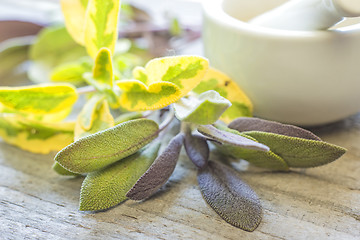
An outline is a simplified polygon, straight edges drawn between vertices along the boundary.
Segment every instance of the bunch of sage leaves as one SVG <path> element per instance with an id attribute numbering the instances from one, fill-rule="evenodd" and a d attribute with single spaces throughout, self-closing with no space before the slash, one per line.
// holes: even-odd
<path id="1" fill-rule="evenodd" d="M 4 141 L 29 151 L 40 153 L 58 151 L 53 168 L 58 174 L 66 176 L 86 176 L 81 187 L 80 211 L 99 211 L 113 207 L 128 199 L 139 201 L 149 198 L 163 186 L 174 172 L 183 145 L 187 155 L 198 169 L 198 183 L 204 199 L 226 222 L 247 231 L 254 231 L 261 221 L 262 209 L 258 196 L 239 176 L 235 170 L 221 162 L 210 160 L 210 152 L 215 149 L 226 157 L 234 160 L 243 159 L 259 167 L 280 171 L 287 171 L 291 168 L 304 168 L 320 166 L 332 162 L 345 153 L 345 149 L 323 141 L 306 129 L 251 117 L 253 107 L 247 96 L 227 75 L 209 67 L 208 59 L 198 56 L 179 56 L 156 58 L 149 61 L 147 52 L 142 50 L 127 39 L 118 39 L 119 0 L 61 0 L 66 26 L 54 26 L 45 28 L 32 43 L 2 44 L 0 54 L 14 52 L 13 60 L 7 68 L 14 67 L 23 60 L 16 52 L 29 48 L 30 64 L 28 75 L 30 79 L 38 84 L 19 87 L 0 87 L 0 135 Z M 163 140 L 172 124 L 182 125 L 169 142 Z M 82 107 L 76 114 L 76 120 L 67 120 L 77 103 Z M 173 30 L 176 34 L 180 34 L 176 21 Z"/>

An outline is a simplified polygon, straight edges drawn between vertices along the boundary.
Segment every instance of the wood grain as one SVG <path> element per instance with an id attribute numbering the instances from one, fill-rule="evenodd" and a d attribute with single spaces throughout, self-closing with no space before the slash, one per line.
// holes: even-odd
<path id="1" fill-rule="evenodd" d="M 234 165 L 241 173 L 242 178 L 259 194 L 264 209 L 263 220 L 258 229 L 251 233 L 245 232 L 226 223 L 204 202 L 197 185 L 195 168 L 183 153 L 174 173 L 166 185 L 153 197 L 143 202 L 128 201 L 105 212 L 96 213 L 78 212 L 79 193 L 82 178 L 71 178 L 58 176 L 51 169 L 53 155 L 38 155 L 29 153 L 0 142 L 0 239 L 337 239 L 359 239 L 360 229 L 360 114 L 340 122 L 311 130 L 327 141 L 347 148 L 348 152 L 340 159 L 326 166 L 304 170 L 296 170 L 290 173 L 282 173 L 272 172 L 250 166 L 243 162 Z"/>

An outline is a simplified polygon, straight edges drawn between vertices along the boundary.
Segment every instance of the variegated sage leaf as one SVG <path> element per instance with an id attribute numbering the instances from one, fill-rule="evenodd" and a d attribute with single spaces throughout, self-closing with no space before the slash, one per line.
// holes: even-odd
<path id="1" fill-rule="evenodd" d="M 198 170 L 198 182 L 203 196 L 206 201 L 224 220 L 232 225 L 247 231 L 254 231 L 258 226 L 262 218 L 262 209 L 260 201 L 256 194 L 246 183 L 242 181 L 237 172 L 220 163 L 209 161 L 207 167 Z"/>
<path id="2" fill-rule="evenodd" d="M 63 149 L 55 156 L 55 160 L 62 166 L 69 171 L 77 173 L 86 173 L 99 170 L 109 165 L 134 153 L 157 137 L 159 128 L 157 123 L 148 119 L 138 119 L 125 122 L 100 132 L 81 138 Z"/>
<path id="3" fill-rule="evenodd" d="M 294 137 L 316 140 L 322 140 L 317 136 L 311 132 L 302 128 L 295 126 L 267 120 L 256 118 L 246 117 L 242 117 L 236 119 L 229 124 L 228 127 L 236 130 L 240 132 L 249 131 L 258 131 L 267 132 Z"/>
<path id="4" fill-rule="evenodd" d="M 217 128 L 212 125 L 200 125 L 197 129 L 199 132 L 209 138 L 213 139 L 218 142 L 222 143 L 250 149 L 262 151 L 269 151 L 269 148 L 263 144 L 260 143 L 252 140 L 240 134 L 235 134 L 231 132 L 221 130 Z"/>
<path id="5" fill-rule="evenodd" d="M 82 185 L 80 197 L 80 211 L 95 211 L 107 209 L 116 205 L 126 200 L 127 199 L 126 194 L 129 190 L 153 162 L 157 155 L 160 146 L 159 142 L 151 144 L 142 151 L 140 151 L 102 170 L 88 174 Z"/>
<path id="6" fill-rule="evenodd" d="M 215 90 L 223 97 L 230 101 L 232 104 L 221 116 L 220 118 L 223 122 L 228 123 L 238 117 L 245 116 L 252 116 L 253 107 L 250 100 L 242 90 L 236 83 L 235 81 L 225 74 L 213 68 L 209 68 L 206 74 L 200 83 L 193 90 L 194 92 L 199 94 L 206 91 L 211 90 Z"/>
<path id="7" fill-rule="evenodd" d="M 176 116 L 180 121 L 189 122 L 197 124 L 201 124 L 205 125 L 215 123 L 225 110 L 231 106 L 231 102 L 224 98 L 220 96 L 218 92 L 211 90 L 201 94 L 197 97 L 182 98 L 177 102 L 174 105 L 175 112 Z"/>
<path id="8" fill-rule="evenodd" d="M 293 137 L 271 133 L 256 131 L 243 132 L 245 134 L 254 138 L 258 141 L 267 145 L 268 145 L 273 152 L 281 157 L 287 163 L 289 167 L 300 168 L 304 168 L 320 166 L 331 162 L 337 159 L 343 155 L 347 151 L 344 148 L 322 141 Z"/>
<path id="9" fill-rule="evenodd" d="M 110 49 L 111 53 L 114 53 L 115 47 L 116 42 L 118 38 L 118 21 L 120 9 L 120 0 L 92 0 L 88 2 L 85 13 L 84 30 L 85 44 L 88 54 L 94 58 L 98 52 L 103 46 Z"/>
<path id="10" fill-rule="evenodd" d="M 58 151 L 72 142 L 74 137 L 74 122 L 60 122 L 52 123 L 33 120 L 24 117 L 18 114 L 14 114 L 0 113 L 0 137 L 6 142 L 28 151 L 36 153 L 47 154 L 53 151 Z"/>
<path id="11" fill-rule="evenodd" d="M 184 139 L 184 135 L 181 133 L 174 137 L 164 151 L 156 158 L 154 162 L 151 166 L 129 191 L 126 195 L 129 199 L 136 200 L 142 200 L 147 198 L 153 195 L 158 189 L 165 184 L 173 172 L 175 168 L 180 152 Z"/>
<path id="12" fill-rule="evenodd" d="M 190 131 L 185 133 L 184 146 L 187 154 L 190 160 L 194 163 L 196 167 L 200 168 L 204 168 L 207 164 L 209 157 L 209 147 L 207 142 L 205 138 L 197 136 L 193 136 Z"/>

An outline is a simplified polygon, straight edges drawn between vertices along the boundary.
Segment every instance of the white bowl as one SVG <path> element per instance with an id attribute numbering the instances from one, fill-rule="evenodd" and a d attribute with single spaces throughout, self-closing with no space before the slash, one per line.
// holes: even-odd
<path id="1" fill-rule="evenodd" d="M 360 23 L 325 31 L 294 31 L 273 29 L 252 25 L 246 21 L 286 1 L 284 0 L 217 0 L 204 3 L 204 21 L 203 36 L 205 55 L 209 58 L 211 65 L 223 71 L 236 81 L 241 88 L 245 91 L 254 104 L 254 115 L 264 118 L 304 126 L 318 125 L 333 122 L 347 117 L 360 111 Z"/>

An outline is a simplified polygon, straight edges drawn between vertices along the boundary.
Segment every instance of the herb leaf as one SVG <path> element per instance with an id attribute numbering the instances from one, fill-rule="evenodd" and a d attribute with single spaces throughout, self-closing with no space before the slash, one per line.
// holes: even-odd
<path id="1" fill-rule="evenodd" d="M 70 83 L 75 85 L 79 85 L 83 83 L 84 81 L 83 74 L 86 72 L 91 72 L 92 68 L 92 63 L 89 61 L 90 59 L 86 57 L 83 57 L 79 59 L 80 60 L 64 63 L 54 68 L 51 73 L 50 78 L 52 82 L 65 82 Z"/>
<path id="2" fill-rule="evenodd" d="M 126 200 L 127 199 L 126 194 L 139 178 L 149 167 L 156 157 L 160 146 L 158 142 L 150 145 L 143 150 L 136 153 L 102 170 L 88 174 L 82 185 L 80 197 L 80 211 L 94 211 L 103 210 L 114 206 Z"/>
<path id="3" fill-rule="evenodd" d="M 55 162 L 52 167 L 53 170 L 58 174 L 64 176 L 79 176 L 79 174 L 75 173 L 72 172 L 67 170 L 61 166 L 61 165 L 56 162 Z"/>
<path id="4" fill-rule="evenodd" d="M 201 94 L 197 97 L 181 98 L 178 102 L 174 104 L 175 113 L 177 118 L 181 121 L 189 122 L 206 125 L 207 124 L 211 124 L 218 120 L 225 110 L 231 106 L 231 102 L 226 99 L 222 97 L 216 91 L 210 90 Z"/>
<path id="5" fill-rule="evenodd" d="M 0 135 L 4 141 L 25 150 L 36 153 L 47 154 L 53 151 L 58 151 L 73 141 L 74 136 L 73 131 L 74 127 L 74 123 L 47 123 L 28 119 L 16 114 L 12 114 L 0 113 Z"/>
<path id="6" fill-rule="evenodd" d="M 319 137 L 309 131 L 296 126 L 284 124 L 278 122 L 272 121 L 256 118 L 245 117 L 241 117 L 236 119 L 229 124 L 228 127 L 236 130 L 240 132 L 249 131 L 259 131 L 272 133 L 294 137 L 309 139 L 321 141 Z"/>
<path id="7" fill-rule="evenodd" d="M 235 171 L 220 163 L 210 161 L 206 168 L 199 169 L 198 174 L 198 182 L 203 196 L 206 201 L 215 211 L 218 214 L 227 222 L 237 227 L 247 231 L 254 231 L 262 220 L 262 209 L 259 198 L 256 194 L 247 184 L 243 182 Z"/>
<path id="8" fill-rule="evenodd" d="M 205 74 L 208 67 L 208 61 L 202 57 L 192 56 L 179 56 L 175 57 L 168 57 L 153 59 L 146 64 L 145 68 L 139 67 L 135 68 L 133 74 L 135 79 L 127 80 L 122 80 L 115 82 L 123 92 L 120 100 L 121 106 L 130 111 L 134 111 L 153 110 L 162 108 L 176 102 L 194 88 L 201 80 Z"/>
<path id="9" fill-rule="evenodd" d="M 199 94 L 209 90 L 213 90 L 217 91 L 220 95 L 230 101 L 232 104 L 222 115 L 219 119 L 227 123 L 238 117 L 245 116 L 252 116 L 253 107 L 250 99 L 246 95 L 232 79 L 223 73 L 210 67 L 203 79 L 197 87 L 193 89 L 194 92 Z"/>
<path id="10" fill-rule="evenodd" d="M 239 134 L 234 134 L 234 133 L 221 130 L 211 125 L 201 125 L 199 126 L 198 127 L 198 131 L 205 136 L 218 142 L 232 145 L 240 147 L 245 148 L 262 151 L 266 151 L 265 152 L 269 151 L 269 148 L 263 144 L 260 143 L 252 140 Z"/>
<path id="11" fill-rule="evenodd" d="M 187 154 L 190 160 L 194 163 L 196 167 L 201 168 L 205 167 L 207 164 L 209 157 L 209 152 L 210 152 L 208 144 L 205 138 L 200 137 L 196 136 L 193 136 L 190 131 L 189 131 L 185 133 L 184 146 Z"/>
<path id="12" fill-rule="evenodd" d="M 71 107 L 76 101 L 78 97 L 77 93 L 75 88 L 70 85 L 62 84 L 58 84 L 56 85 L 41 85 L 21 87 L 0 87 L 0 103 L 6 107 L 10 109 L 22 112 L 35 114 L 39 114 L 54 113 L 62 111 Z"/>
<path id="13" fill-rule="evenodd" d="M 79 173 L 85 173 L 99 170 L 109 165 L 134 153 L 157 137 L 159 128 L 157 123 L 151 120 L 145 119 L 138 119 L 136 120 L 131 120 L 120 124 L 116 126 L 83 138 L 81 138 L 63 149 L 55 156 L 55 160 L 66 169 L 72 172 Z"/>
<path id="14" fill-rule="evenodd" d="M 105 47 L 110 49 L 111 53 L 114 53 L 115 47 L 116 42 L 118 38 L 118 21 L 120 9 L 120 0 L 92 0 L 88 2 L 85 14 L 85 31 L 84 29 L 85 37 L 85 44 L 87 51 L 91 57 L 95 58 L 98 52 L 101 48 Z"/>
<path id="15" fill-rule="evenodd" d="M 300 168 L 304 168 L 320 166 L 331 162 L 337 159 L 345 153 L 347 149 L 322 141 L 305 139 L 303 138 L 292 137 L 271 133 L 256 131 L 252 131 L 243 133 L 254 138 L 258 141 L 265 144 L 269 146 L 271 150 L 285 160 L 289 167 Z"/>
<path id="16" fill-rule="evenodd" d="M 79 138 L 87 136 L 114 126 L 114 119 L 110 112 L 109 106 L 106 100 L 104 100 L 100 95 L 94 95 L 85 105 L 83 109 L 79 115 L 76 122 L 74 134 L 75 134 L 75 140 L 79 139 Z"/>
<path id="17" fill-rule="evenodd" d="M 85 21 L 85 14 L 89 0 L 62 0 L 60 1 L 62 9 L 62 10 L 65 20 L 66 27 L 68 31 L 71 35 L 75 41 L 81 45 L 85 45 L 85 35 L 84 31 Z"/>
<path id="18" fill-rule="evenodd" d="M 180 152 L 182 145 L 183 145 L 184 135 L 181 133 L 174 137 L 164 151 L 156 158 L 154 162 L 151 166 L 135 184 L 129 191 L 126 195 L 129 199 L 136 200 L 142 200 L 147 198 L 153 195 L 160 187 L 164 185 L 174 171 Z"/>

